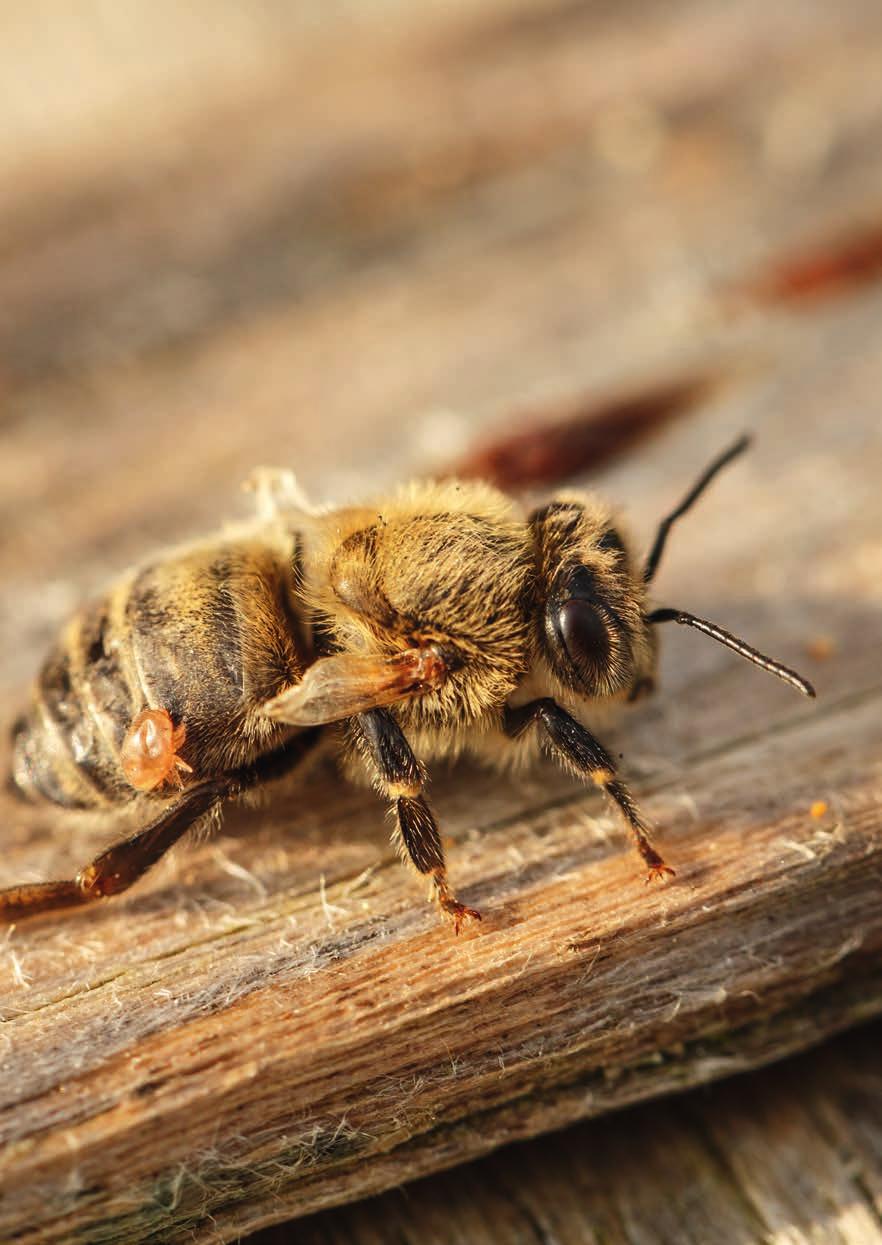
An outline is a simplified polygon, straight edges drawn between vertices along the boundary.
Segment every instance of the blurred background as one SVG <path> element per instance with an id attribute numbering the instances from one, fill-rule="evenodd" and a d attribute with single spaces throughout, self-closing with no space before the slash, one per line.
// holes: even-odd
<path id="1" fill-rule="evenodd" d="M 834 422 L 837 448 L 859 450 L 868 430 L 828 404 L 843 384 L 836 368 L 855 346 L 854 318 L 878 313 L 877 297 L 835 301 L 838 320 L 826 313 L 831 289 L 788 271 L 828 245 L 865 248 L 858 283 L 879 266 L 882 189 L 882 12 L 876 2 L 673 0 L 668 4 L 497 0 L 366 0 L 189 4 L 41 0 L 3 6 L 0 160 L 0 501 L 3 511 L 0 682 L 20 677 L 24 643 L 38 653 L 67 609 L 144 550 L 245 512 L 238 486 L 256 463 L 291 465 L 314 497 L 341 500 L 408 474 L 442 469 L 488 437 L 599 409 L 676 384 L 708 386 L 699 414 L 666 428 L 653 467 L 639 454 L 607 486 L 638 511 L 656 477 L 676 471 L 676 483 L 736 431 L 773 421 L 776 389 L 800 387 L 806 359 L 829 355 L 802 395 L 806 455 L 820 464 Z M 763 471 L 777 472 L 791 434 L 763 433 Z"/>
<path id="2" fill-rule="evenodd" d="M 799 665 L 814 642 L 843 657 L 809 676 L 862 688 L 879 661 L 865 642 L 881 600 L 879 472 L 882 466 L 882 10 L 877 0 L 616 0 L 314 0 L 232 1 L 8 0 L 0 17 L 0 592 L 0 687 L 13 701 L 63 616 L 136 557 L 249 511 L 239 485 L 259 463 L 292 468 L 315 500 L 349 500 L 408 476 L 462 466 L 515 486 L 547 487 L 555 474 L 585 474 L 630 510 L 642 539 L 709 458 L 745 429 L 758 433 L 758 447 L 679 546 L 666 580 L 681 605 L 707 609 Z M 726 657 L 687 640 L 690 671 L 727 667 Z M 343 1220 L 313 1223 L 314 1240 L 337 1240 Z M 874 1234 L 810 1239 L 877 1241 Z M 668 1126 L 645 1115 L 654 1139 Z"/>

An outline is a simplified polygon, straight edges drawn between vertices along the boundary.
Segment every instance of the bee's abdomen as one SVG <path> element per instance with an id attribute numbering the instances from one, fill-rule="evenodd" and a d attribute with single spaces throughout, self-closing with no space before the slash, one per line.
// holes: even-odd
<path id="1" fill-rule="evenodd" d="M 20 790 L 71 808 L 100 808 L 130 799 L 134 793 L 120 766 L 120 750 L 134 718 L 145 709 L 163 709 L 186 730 L 184 757 L 198 778 L 214 777 L 250 761 L 279 742 L 280 727 L 259 715 L 260 705 L 302 674 L 305 664 L 302 629 L 293 600 L 293 554 L 257 541 L 219 541 L 189 549 L 140 569 L 118 584 L 107 597 L 88 606 L 70 622 L 37 678 L 29 711 L 14 727 L 13 778 Z"/>
<path id="2" fill-rule="evenodd" d="M 17 786 L 28 796 L 40 796 L 68 808 L 94 809 L 113 805 L 131 793 L 118 764 L 118 755 L 130 715 L 132 699 L 116 650 L 106 646 L 109 627 L 109 600 L 93 602 L 72 620 L 47 658 L 33 688 L 29 710 L 13 726 L 13 778 Z"/>

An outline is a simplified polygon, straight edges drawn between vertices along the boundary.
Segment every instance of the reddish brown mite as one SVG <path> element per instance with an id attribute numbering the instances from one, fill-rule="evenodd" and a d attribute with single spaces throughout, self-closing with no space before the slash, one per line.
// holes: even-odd
<path id="1" fill-rule="evenodd" d="M 260 474 L 258 521 L 210 541 L 172 552 L 134 571 L 72 619 L 38 675 L 29 710 L 14 727 L 13 778 L 21 793 L 69 808 L 106 810 L 132 805 L 143 827 L 98 855 L 71 880 L 23 884 L 0 892 L 0 921 L 87 902 L 126 890 L 195 823 L 222 802 L 297 766 L 323 733 L 337 736 L 346 773 L 368 779 L 395 809 L 397 848 L 430 882 L 432 895 L 456 929 L 479 912 L 458 901 L 448 883 L 440 835 L 424 793 L 426 759 L 469 751 L 502 768 L 531 760 L 543 744 L 564 768 L 601 788 L 620 812 L 652 880 L 673 873 L 651 842 L 649 828 L 613 760 L 586 723 L 596 703 L 633 700 L 653 688 L 657 659 L 656 626 L 669 620 L 700 630 L 812 697 L 807 681 L 717 626 L 683 611 L 650 607 L 648 592 L 671 528 L 723 466 L 747 446 L 743 440 L 715 461 L 661 524 L 647 559 L 640 563 L 613 512 L 594 496 L 568 493 L 526 514 L 515 500 L 480 482 L 414 483 L 376 505 L 319 512 L 309 509 L 285 473 Z"/>
<path id="2" fill-rule="evenodd" d="M 155 710 L 147 709 L 137 715 L 123 741 L 120 751 L 120 768 L 132 787 L 139 791 L 151 791 L 168 781 L 178 787 L 183 787 L 182 774 L 192 773 L 192 769 L 178 754 L 186 739 L 186 727 L 182 724 L 175 727 L 167 710 Z"/>

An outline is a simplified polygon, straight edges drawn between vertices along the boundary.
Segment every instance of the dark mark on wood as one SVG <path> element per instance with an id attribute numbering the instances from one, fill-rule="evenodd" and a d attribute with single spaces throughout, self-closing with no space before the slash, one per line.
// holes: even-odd
<path id="1" fill-rule="evenodd" d="M 815 247 L 768 265 L 767 270 L 733 290 L 733 299 L 765 304 L 801 305 L 839 296 L 882 279 L 882 225 L 836 240 L 818 243 Z"/>
<path id="2" fill-rule="evenodd" d="M 511 419 L 521 430 L 482 446 L 447 471 L 447 475 L 489 480 L 502 489 L 514 490 L 545 486 L 596 470 L 667 423 L 690 412 L 709 397 L 722 382 L 722 376 L 703 375 L 681 378 L 602 400 L 584 397 L 528 411 Z"/>

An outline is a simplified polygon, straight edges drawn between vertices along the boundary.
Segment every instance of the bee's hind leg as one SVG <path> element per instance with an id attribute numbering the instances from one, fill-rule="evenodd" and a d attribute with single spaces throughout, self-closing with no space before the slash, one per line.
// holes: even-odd
<path id="1" fill-rule="evenodd" d="M 30 915 L 78 905 L 119 893 L 133 884 L 204 814 L 210 810 L 228 791 L 228 783 L 212 782 L 193 787 L 149 824 L 126 839 L 106 849 L 80 870 L 74 879 L 24 884 L 0 891 L 0 923 L 8 923 Z"/>
<path id="2" fill-rule="evenodd" d="M 127 889 L 149 870 L 199 819 L 223 800 L 280 777 L 298 765 L 316 743 L 320 732 L 314 729 L 301 732 L 250 764 L 219 778 L 192 786 L 145 827 L 101 852 L 72 879 L 40 883 L 26 883 L 0 891 L 0 924 L 9 923 L 23 917 L 79 905 L 117 894 Z"/>
<path id="3" fill-rule="evenodd" d="M 433 814 L 422 794 L 424 772 L 393 716 L 386 709 L 374 709 L 353 718 L 356 743 L 373 770 L 378 788 L 392 801 L 396 817 L 395 841 L 400 853 L 411 861 L 418 871 L 431 879 L 435 897 L 442 912 L 452 920 L 456 934 L 466 919 L 482 920 L 479 912 L 459 902 L 449 888 L 441 840 Z"/>

